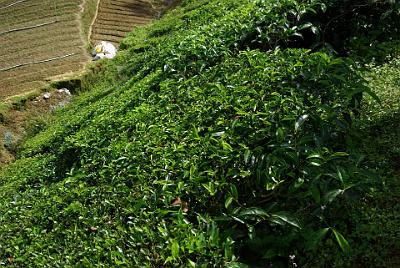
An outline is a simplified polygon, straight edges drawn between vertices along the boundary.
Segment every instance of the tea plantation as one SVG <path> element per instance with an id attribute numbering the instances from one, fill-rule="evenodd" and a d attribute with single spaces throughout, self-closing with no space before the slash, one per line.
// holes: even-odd
<path id="1" fill-rule="evenodd" d="M 56 119 L 41 132 L 27 141 L 19 151 L 18 160 L 0 171 L 0 265 L 15 267 L 396 267 L 400 248 L 398 227 L 400 191 L 398 184 L 400 151 L 399 126 L 395 122 L 400 100 L 398 77 L 398 3 L 394 1 L 294 0 L 183 0 L 179 6 L 151 25 L 133 30 L 121 43 L 116 59 L 95 63 L 82 81 L 82 91 L 71 104 L 59 111 Z"/>

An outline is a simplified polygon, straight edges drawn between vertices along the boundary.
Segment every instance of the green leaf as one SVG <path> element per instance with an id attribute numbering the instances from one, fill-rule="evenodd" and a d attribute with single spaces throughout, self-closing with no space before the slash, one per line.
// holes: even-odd
<path id="1" fill-rule="evenodd" d="M 324 199 L 326 203 L 329 203 L 333 201 L 338 195 L 343 194 L 344 190 L 340 189 L 334 189 L 336 190 L 332 190 L 325 194 Z"/>
<path id="2" fill-rule="evenodd" d="M 315 153 L 310 155 L 306 158 L 309 159 L 316 158 L 320 159 L 324 159 L 322 155 L 318 153 Z"/>
<path id="3" fill-rule="evenodd" d="M 204 183 L 201 185 L 206 189 L 207 189 L 210 195 L 213 196 L 217 193 L 217 189 L 215 183 L 214 183 L 210 181 L 208 184 Z"/>
<path id="4" fill-rule="evenodd" d="M 302 117 L 301 115 L 297 121 L 296 120 L 295 127 L 295 131 L 297 132 L 301 127 L 307 119 L 310 116 L 308 115 L 302 115 Z"/>
<path id="5" fill-rule="evenodd" d="M 281 256 L 286 255 L 278 249 L 270 248 L 272 249 L 268 249 L 263 255 L 262 258 L 265 259 L 271 259 L 277 256 Z"/>
<path id="6" fill-rule="evenodd" d="M 345 185 L 344 190 L 344 191 L 348 191 L 347 190 L 356 186 L 358 185 L 356 184 L 347 184 L 349 185 Z"/>
<path id="7" fill-rule="evenodd" d="M 217 132 L 212 134 L 213 137 L 220 137 L 224 135 L 225 133 L 225 131 L 220 131 L 222 132 Z"/>
<path id="8" fill-rule="evenodd" d="M 319 30 L 318 27 L 312 26 L 311 29 L 312 33 L 317 34 L 318 34 Z"/>
<path id="9" fill-rule="evenodd" d="M 321 9 L 323 13 L 325 13 L 327 9 L 327 8 L 326 4 L 322 3 L 320 3 Z"/>
<path id="10" fill-rule="evenodd" d="M 189 173 L 190 180 L 194 179 L 193 178 L 193 174 L 194 175 L 196 170 L 196 166 L 192 164 L 190 168 Z"/>
<path id="11" fill-rule="evenodd" d="M 230 191 L 233 198 L 237 201 L 238 199 L 238 192 L 236 186 L 233 184 L 231 184 L 230 187 Z"/>
<path id="12" fill-rule="evenodd" d="M 251 151 L 248 149 L 247 149 L 244 154 L 244 160 L 246 164 L 248 163 L 251 155 Z"/>
<path id="13" fill-rule="evenodd" d="M 273 190 L 281 184 L 285 182 L 285 180 L 281 180 L 283 181 L 276 182 L 272 182 L 266 183 L 266 190 L 271 191 L 269 190 Z"/>
<path id="14" fill-rule="evenodd" d="M 320 204 L 320 192 L 317 185 L 313 184 L 315 185 L 312 185 L 311 189 L 310 189 L 312 197 L 313 197 L 314 201 L 318 204 Z"/>
<path id="15" fill-rule="evenodd" d="M 322 161 L 315 159 L 316 160 L 311 160 L 310 163 L 311 165 L 316 166 L 318 167 L 322 165 Z"/>
<path id="16" fill-rule="evenodd" d="M 295 32 L 294 34 L 293 32 L 293 36 L 297 36 L 301 38 L 302 39 L 305 37 L 300 33 L 299 32 Z"/>
<path id="17" fill-rule="evenodd" d="M 376 101 L 381 105 L 382 104 L 380 99 L 378 95 L 374 93 L 371 89 L 367 88 L 363 90 L 365 91 L 363 92 L 365 92 Z"/>
<path id="18" fill-rule="evenodd" d="M 188 260 L 190 267 L 195 268 L 197 265 L 195 262 L 189 259 Z"/>
<path id="19" fill-rule="evenodd" d="M 246 264 L 237 262 L 233 262 L 233 263 L 226 264 L 228 265 L 225 267 L 230 268 L 247 268 L 251 267 L 247 265 Z"/>
<path id="20" fill-rule="evenodd" d="M 306 23 L 302 25 L 300 25 L 298 29 L 301 30 L 309 28 L 314 25 L 311 23 Z"/>
<path id="21" fill-rule="evenodd" d="M 234 199 L 232 196 L 229 196 L 225 201 L 225 207 L 228 209 Z"/>
<path id="22" fill-rule="evenodd" d="M 231 260 L 232 260 L 233 254 L 233 247 L 234 241 L 229 237 L 228 237 L 225 242 L 223 248 L 224 246 L 224 255 L 226 259 Z"/>
<path id="23" fill-rule="evenodd" d="M 179 255 L 179 245 L 177 241 L 176 240 L 172 240 L 171 249 L 171 254 L 173 258 L 177 258 Z"/>
<path id="24" fill-rule="evenodd" d="M 228 143 L 223 140 L 222 139 L 221 143 L 224 150 L 227 150 L 231 152 L 233 151 L 233 148 Z"/>
<path id="25" fill-rule="evenodd" d="M 173 261 L 175 259 L 171 256 L 167 257 L 164 263 L 165 264 L 166 264 Z"/>
<path id="26" fill-rule="evenodd" d="M 256 207 L 250 207 L 252 208 L 248 208 L 242 209 L 238 215 L 239 217 L 248 216 L 255 216 L 266 217 L 270 215 L 264 210 L 260 208 Z"/>
<path id="27" fill-rule="evenodd" d="M 299 223 L 298 219 L 291 215 L 290 213 L 281 211 L 283 212 L 278 212 L 271 214 L 271 218 L 273 222 L 280 224 L 283 222 L 291 225 L 300 229 L 301 229 L 300 223 Z"/>
<path id="28" fill-rule="evenodd" d="M 312 250 L 316 249 L 316 248 L 320 242 L 326 235 L 330 228 L 323 228 L 313 233 L 311 239 L 307 241 L 306 247 L 308 250 Z"/>
<path id="29" fill-rule="evenodd" d="M 343 236 L 343 235 L 339 233 L 336 229 L 332 228 L 331 228 L 335 236 L 336 240 L 343 251 L 343 252 L 348 253 L 350 252 L 350 246 L 348 242 Z"/>
<path id="30" fill-rule="evenodd" d="M 285 135 L 284 133 L 284 129 L 282 128 L 278 128 L 276 131 L 276 135 L 279 141 L 282 141 L 283 140 Z"/>
<path id="31" fill-rule="evenodd" d="M 337 171 L 337 176 L 342 183 L 343 183 L 343 175 L 342 171 L 338 166 Z"/>
<path id="32" fill-rule="evenodd" d="M 331 155 L 334 157 L 344 157 L 349 156 L 349 154 L 345 152 L 335 152 L 335 153 Z"/>

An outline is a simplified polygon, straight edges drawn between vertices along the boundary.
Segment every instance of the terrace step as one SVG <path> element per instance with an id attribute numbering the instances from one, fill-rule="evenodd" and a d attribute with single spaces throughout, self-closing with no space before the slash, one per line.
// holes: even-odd
<path id="1" fill-rule="evenodd" d="M 126 22 L 131 23 L 135 21 L 139 21 L 142 22 L 147 23 L 151 21 L 151 19 L 146 17 L 142 17 L 134 15 L 129 16 L 127 15 L 120 15 L 113 13 L 103 12 L 105 13 L 100 13 L 97 17 L 98 19 L 122 22 Z"/>
<path id="2" fill-rule="evenodd" d="M 129 24 L 124 25 L 120 24 L 116 25 L 98 22 L 94 28 L 99 28 L 107 30 L 109 29 L 114 30 L 117 28 L 118 28 L 118 30 L 125 32 L 131 32 L 134 26 L 132 26 Z"/>
<path id="3" fill-rule="evenodd" d="M 104 0 L 100 2 L 97 16 L 93 25 L 90 39 L 92 44 L 101 41 L 108 41 L 117 46 L 121 40 L 128 32 L 132 31 L 133 27 L 147 24 L 151 22 L 154 16 L 155 12 L 152 8 L 152 6 L 148 1 L 142 0 Z"/>
<path id="4" fill-rule="evenodd" d="M 4 49 L 0 60 L 0 77 L 0 100 L 16 95 L 24 94 L 28 90 L 40 87 L 46 84 L 46 78 L 51 76 L 62 75 L 68 73 L 82 71 L 84 64 L 90 61 L 90 56 L 83 50 L 85 45 L 81 37 L 80 31 L 79 16 L 77 16 L 81 9 L 80 5 L 83 0 L 29 0 L 19 3 L 15 0 L 0 1 L 3 8 L 8 3 L 17 3 L 9 8 L 0 9 L 0 32 L 10 31 L 14 29 L 35 26 L 45 23 L 56 21 L 56 22 L 39 27 L 16 31 L 2 35 L 0 39 L 0 46 Z M 73 52 L 77 53 L 72 56 L 48 62 L 38 63 L 41 61 L 67 55 Z M 19 66 L 9 70 L 8 67 Z M 38 62 L 37 64 L 29 64 L 27 63 Z"/>

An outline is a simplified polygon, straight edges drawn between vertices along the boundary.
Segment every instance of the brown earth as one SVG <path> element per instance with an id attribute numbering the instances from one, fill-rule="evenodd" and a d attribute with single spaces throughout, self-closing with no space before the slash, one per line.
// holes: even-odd
<path id="1" fill-rule="evenodd" d="M 101 0 L 99 4 L 98 13 L 93 25 L 90 38 L 91 43 L 95 44 L 100 41 L 108 41 L 117 46 L 121 40 L 128 32 L 132 31 L 133 27 L 148 24 L 156 16 L 156 11 L 150 1 L 142 0 Z"/>
<path id="2" fill-rule="evenodd" d="M 31 1 L 3 0 L 0 4 L 0 46 L 4 50 L 0 59 L 0 102 L 6 101 L 13 96 L 23 94 L 34 89 L 43 88 L 52 77 L 68 73 L 74 73 L 82 71 L 84 66 L 91 59 L 85 49 L 85 41 L 81 33 L 79 17 L 83 0 L 39 0 Z"/>

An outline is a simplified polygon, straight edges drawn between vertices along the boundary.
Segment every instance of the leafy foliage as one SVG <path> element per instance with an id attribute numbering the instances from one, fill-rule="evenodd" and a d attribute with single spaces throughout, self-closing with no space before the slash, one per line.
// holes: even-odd
<path id="1" fill-rule="evenodd" d="M 353 150 L 353 129 L 348 119 L 354 112 L 352 101 L 358 93 L 369 92 L 359 71 L 352 60 L 338 57 L 332 53 L 312 51 L 306 43 L 294 45 L 308 30 L 317 35 L 318 25 L 311 20 L 331 6 L 319 1 L 231 1 L 187 1 L 150 27 L 136 29 L 121 44 L 122 50 L 116 59 L 93 67 L 83 84 L 85 91 L 68 107 L 60 112 L 58 121 L 26 143 L 18 161 L 0 173 L 0 211 L 6 211 L 0 218 L 0 264 L 7 264 L 61 267 L 68 265 L 97 266 L 125 266 L 240 267 L 270 264 L 288 266 L 292 255 L 312 254 L 329 234 L 335 241 L 337 248 L 349 253 L 351 245 L 342 233 L 347 233 L 350 201 L 376 178 L 361 166 L 363 157 Z"/>

